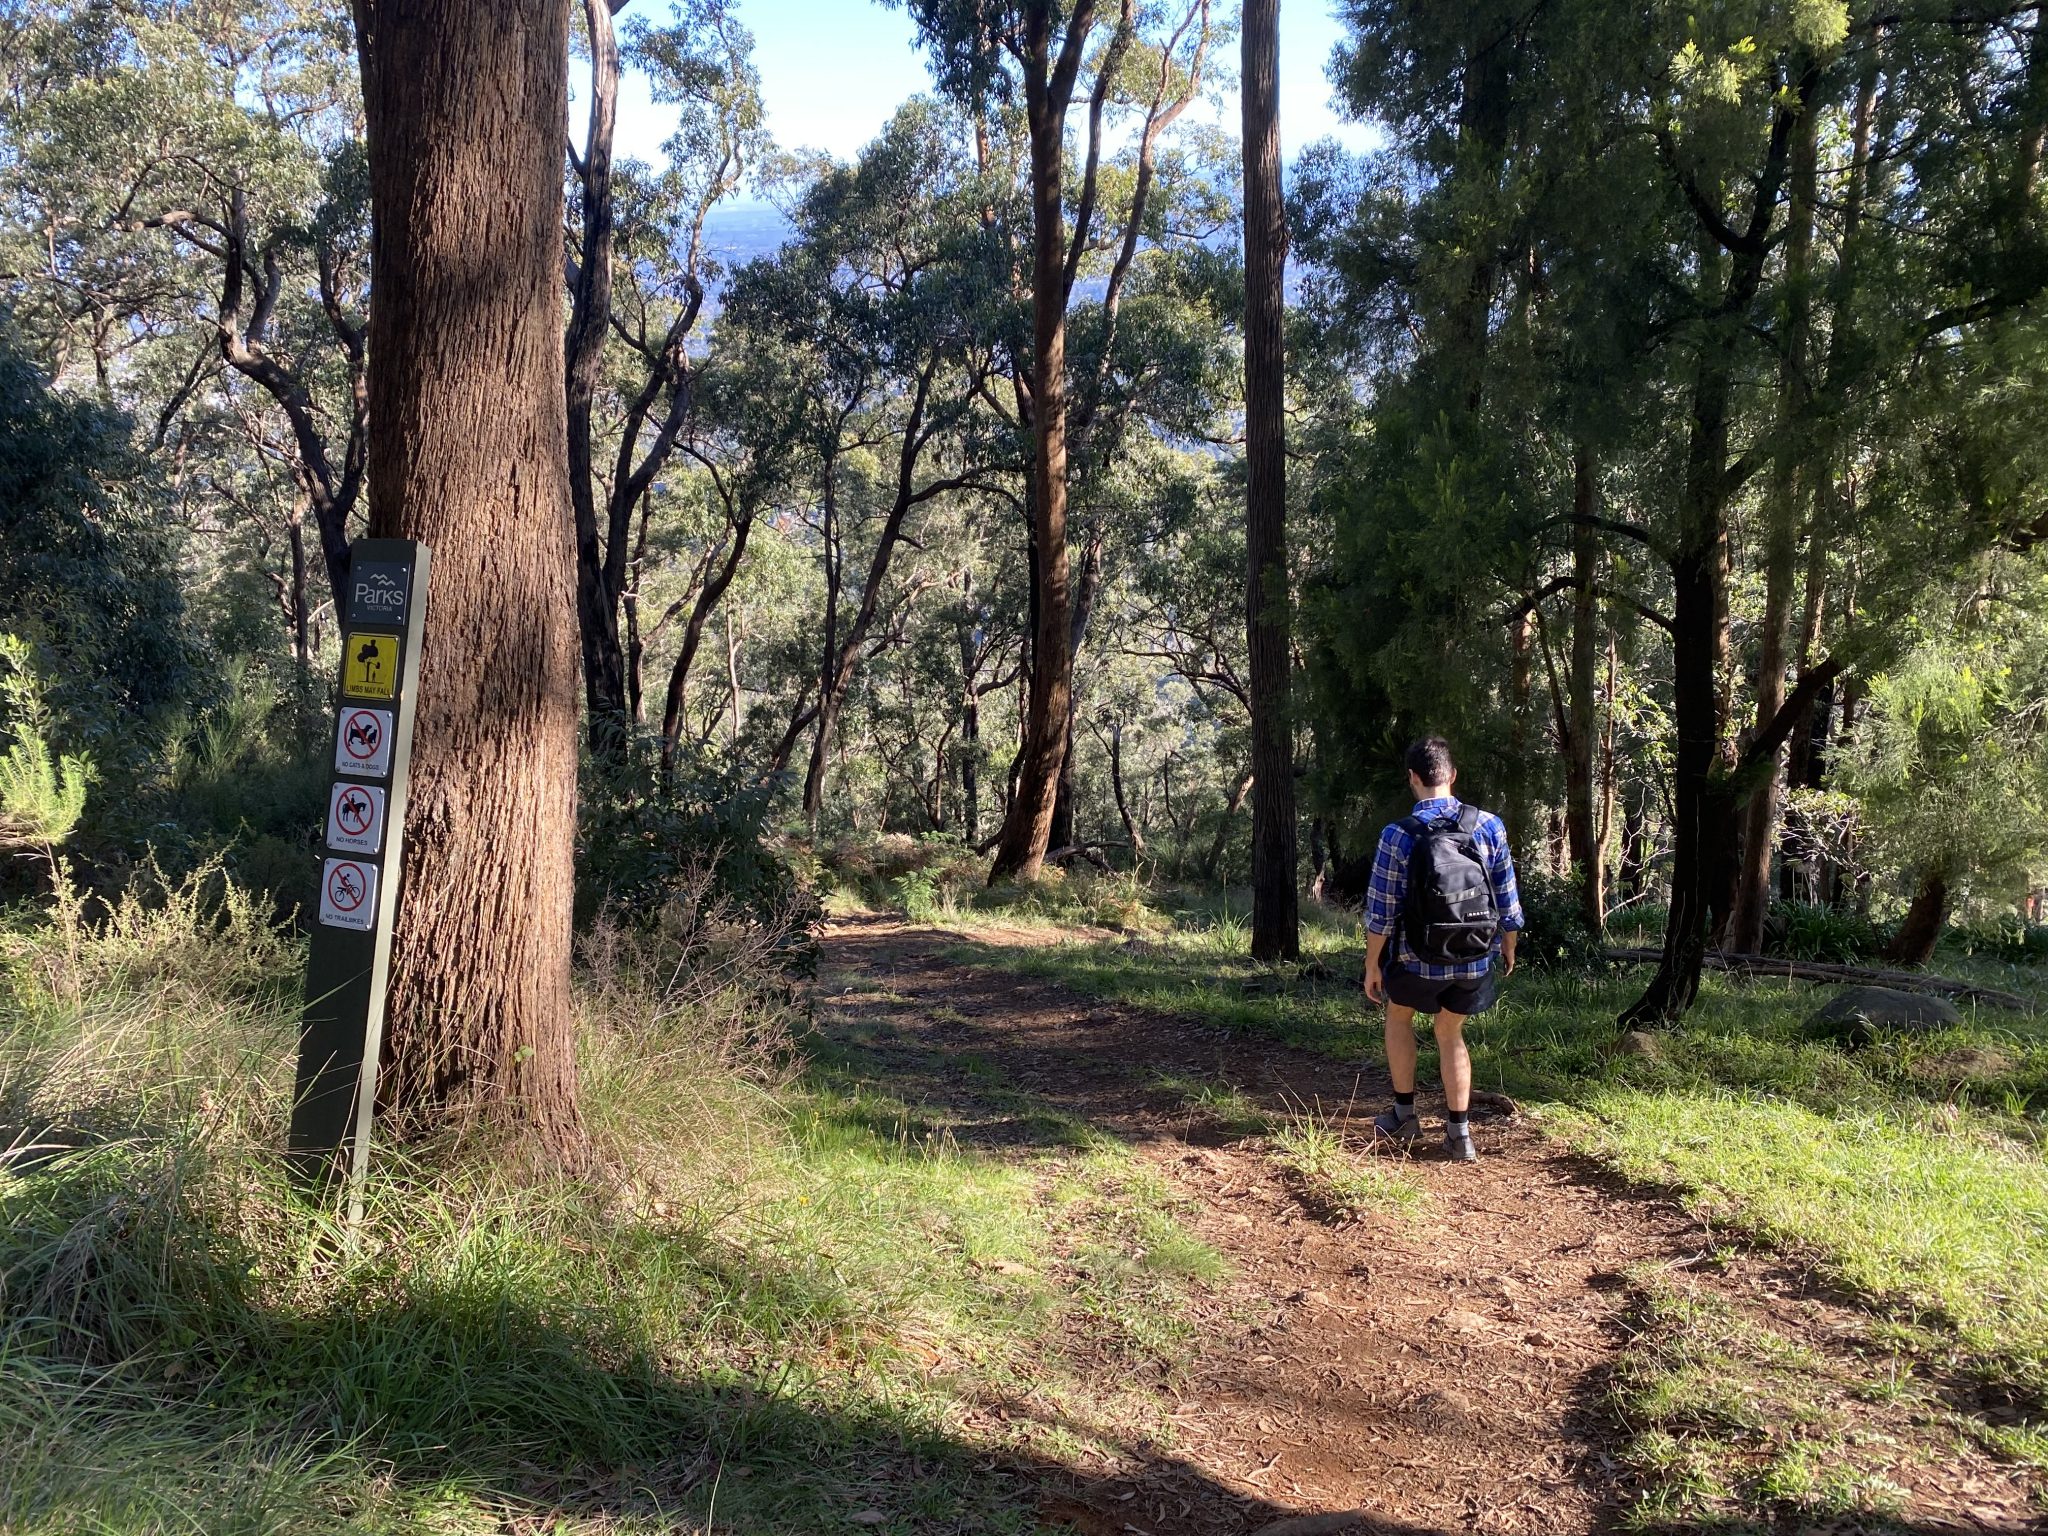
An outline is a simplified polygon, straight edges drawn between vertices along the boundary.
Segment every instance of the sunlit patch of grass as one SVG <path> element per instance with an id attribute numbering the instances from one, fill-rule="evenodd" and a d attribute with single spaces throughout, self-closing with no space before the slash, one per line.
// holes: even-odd
<path id="1" fill-rule="evenodd" d="M 993 1440 L 963 1426 L 1000 1404 L 1003 1446 L 1048 1456 L 1092 1456 L 1165 1431 L 1150 1382 L 1187 1369 L 1190 1294 L 1222 1271 L 1129 1148 L 1042 1104 L 1028 1149 L 1002 1156 L 961 1147 L 948 1114 L 894 1097 L 873 1050 L 851 1041 L 813 1071 L 794 1061 L 772 996 L 738 987 L 678 1001 L 637 990 L 661 965 L 583 977 L 585 1111 L 601 1169 L 568 1178 L 494 1155 L 483 1139 L 405 1157 L 380 1144 L 365 1225 L 351 1234 L 289 1186 L 278 1163 L 296 1017 L 296 951 L 257 927 L 159 904 L 144 928 L 80 946 L 87 984 L 58 998 L 44 984 L 52 935 L 28 921 L 0 928 L 0 1122 L 66 1114 L 111 1136 L 103 1148 L 0 1177 L 0 1527 L 22 1536 L 199 1531 L 235 1536 L 477 1536 L 534 1523 L 569 1536 L 654 1536 L 717 1528 L 789 1533 L 836 1529 L 871 1508 L 889 1529 L 1035 1530 L 1029 1499 L 984 1466 Z"/>
<path id="2" fill-rule="evenodd" d="M 1387 1159 L 1357 1159 L 1350 1153 L 1339 1130 L 1327 1116 L 1305 1111 L 1296 1114 L 1271 1133 L 1274 1153 L 1304 1204 L 1323 1221 L 1350 1222 L 1377 1215 L 1412 1220 L 1427 1205 L 1428 1193 L 1410 1172 Z"/>
<path id="3" fill-rule="evenodd" d="M 1632 1273 L 1631 1337 L 1616 1363 L 1610 1386 L 1610 1407 L 1629 1434 L 1624 1457 L 1639 1486 L 1627 1526 L 1644 1531 L 1668 1528 L 1671 1522 L 1755 1521 L 1768 1526 L 1788 1512 L 1805 1519 L 1893 1515 L 1903 1507 L 1904 1493 L 1888 1475 L 1883 1446 L 1863 1447 L 1844 1412 L 1851 1387 L 1834 1367 L 1801 1345 L 1744 1317 L 1724 1300 L 1673 1280 L 1653 1266 Z"/>
<path id="4" fill-rule="evenodd" d="M 1886 1039 L 1860 1052 L 1808 1037 L 1803 1021 L 1825 992 L 1802 983 L 1707 976 L 1698 1004 L 1679 1028 L 1658 1035 L 1653 1055 L 1616 1055 L 1616 1018 L 1642 984 L 1640 973 L 1587 975 L 1523 969 L 1504 986 L 1501 1006 L 1467 1025 L 1476 1086 L 1514 1096 L 1554 1131 L 1633 1177 L 1683 1190 L 1716 1226 L 1812 1253 L 1829 1275 L 1886 1308 L 1901 1307 L 1942 1328 L 1994 1379 L 2037 1396 L 2048 1394 L 2048 1171 L 2039 1152 L 2048 1097 L 2048 1018 L 1978 1013 L 1948 1032 Z M 1180 902 L 1174 931 L 1134 944 L 1089 940 L 1008 952 L 962 946 L 957 959 L 1013 969 L 1168 1016 L 1187 1017 L 1360 1063 L 1379 1060 L 1381 1023 L 1355 988 L 1363 944 L 1353 915 L 1326 911 L 1304 928 L 1304 963 L 1294 967 L 1258 967 L 1247 958 L 1241 906 L 1231 898 Z M 1426 1039 L 1422 1075 L 1435 1074 Z M 1924 1340 L 1907 1354 L 1944 1346 Z"/>
<path id="5" fill-rule="evenodd" d="M 1816 1252 L 1829 1276 L 1864 1294 L 1947 1320 L 1965 1346 L 2008 1380 L 2048 1392 L 2048 1171 L 2037 1154 L 1988 1130 L 1911 1115 L 1825 1114 L 1788 1100 L 1725 1092 L 1652 1093 L 1610 1084 L 1554 1121 L 1572 1140 L 1632 1176 L 1680 1184 L 1704 1213 L 1734 1222 L 1759 1237 Z"/>

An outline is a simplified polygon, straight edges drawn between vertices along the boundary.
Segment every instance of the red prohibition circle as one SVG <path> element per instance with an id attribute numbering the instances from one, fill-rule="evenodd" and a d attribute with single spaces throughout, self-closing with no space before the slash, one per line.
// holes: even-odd
<path id="1" fill-rule="evenodd" d="M 368 830 L 374 820 L 374 803 L 370 795 L 362 790 L 351 788 L 344 792 L 336 808 L 337 821 L 343 831 L 352 836 L 360 836 Z"/>
<path id="2" fill-rule="evenodd" d="M 350 714 L 344 722 L 344 744 L 351 757 L 367 760 L 375 755 L 381 744 L 381 728 L 375 711 L 357 710 Z M 357 744 L 359 735 L 365 743 L 359 750 Z"/>
<path id="3" fill-rule="evenodd" d="M 360 866 L 349 863 L 338 864 L 330 873 L 327 880 L 328 894 L 336 909 L 350 914 L 360 907 L 367 893 L 366 883 L 360 880 Z"/>

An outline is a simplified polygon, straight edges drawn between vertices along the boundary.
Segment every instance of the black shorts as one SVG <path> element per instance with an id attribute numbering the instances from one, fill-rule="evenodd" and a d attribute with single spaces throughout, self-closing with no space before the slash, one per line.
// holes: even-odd
<path id="1" fill-rule="evenodd" d="M 1390 1002 L 1426 1013 L 1445 1011 L 1467 1016 L 1484 1013 L 1496 1003 L 1498 994 L 1497 972 L 1491 965 L 1485 974 L 1476 978 L 1432 979 L 1425 978 L 1389 959 L 1384 966 L 1385 992 Z"/>

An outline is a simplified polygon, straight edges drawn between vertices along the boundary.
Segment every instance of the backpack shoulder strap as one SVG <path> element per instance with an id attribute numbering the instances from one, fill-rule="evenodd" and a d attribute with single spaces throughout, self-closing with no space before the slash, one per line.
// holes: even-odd
<path id="1" fill-rule="evenodd" d="M 1458 829 L 1467 834 L 1475 834 L 1482 826 L 1486 815 L 1479 807 L 1468 805 L 1461 805 L 1457 819 Z"/>
<path id="2" fill-rule="evenodd" d="M 1411 814 L 1399 820 L 1396 824 L 1413 839 L 1425 835 L 1427 831 L 1427 824 L 1418 816 Z"/>

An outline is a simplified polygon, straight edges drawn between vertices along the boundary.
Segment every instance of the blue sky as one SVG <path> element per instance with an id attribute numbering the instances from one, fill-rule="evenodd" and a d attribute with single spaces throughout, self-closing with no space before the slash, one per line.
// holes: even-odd
<path id="1" fill-rule="evenodd" d="M 906 13 L 868 0 L 740 0 L 739 13 L 754 37 L 771 132 L 784 146 L 821 149 L 848 158 L 870 139 L 904 98 L 929 88 L 929 78 Z M 1345 121 L 1334 104 L 1324 69 L 1342 33 L 1327 0 L 1286 0 L 1280 11 L 1283 152 L 1290 160 L 1307 142 L 1333 135 L 1355 148 L 1369 147 L 1376 137 L 1366 126 Z M 620 152 L 652 162 L 669 130 L 668 112 L 651 103 L 639 82 L 629 79 L 622 88 L 618 140 Z M 660 13 L 665 0 L 637 0 L 622 16 Z M 1234 93 L 1222 110 L 1234 122 L 1237 107 Z M 1235 43 L 1224 60 L 1235 74 Z"/>

